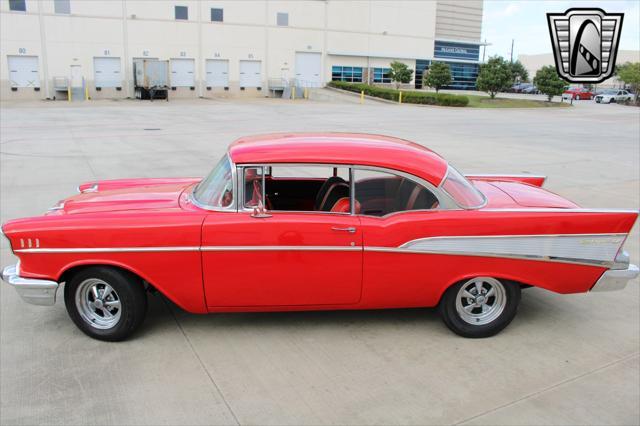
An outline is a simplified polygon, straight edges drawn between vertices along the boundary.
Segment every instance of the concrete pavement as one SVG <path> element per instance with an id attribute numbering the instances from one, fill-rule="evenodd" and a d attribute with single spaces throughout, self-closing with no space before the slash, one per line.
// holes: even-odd
<path id="1" fill-rule="evenodd" d="M 573 295 L 560 295 L 536 289 L 525 290 L 517 318 L 504 332 L 490 339 L 468 340 L 452 335 L 432 309 L 345 312 L 268 313 L 197 315 L 185 313 L 160 296 L 151 296 L 149 313 L 141 331 L 126 343 L 103 343 L 84 336 L 68 319 L 61 296 L 53 308 L 25 305 L 8 285 L 0 285 L 0 424 L 570 424 L 638 424 L 640 420 L 640 289 L 636 281 L 620 292 Z M 281 131 L 357 131 L 387 134 L 411 139 L 431 147 L 465 172 L 548 174 L 547 187 L 587 207 L 640 208 L 640 109 L 587 103 L 564 109 L 469 109 L 260 99 L 256 100 L 204 100 L 160 102 L 104 101 L 72 104 L 48 102 L 1 104 L 0 220 L 39 214 L 87 180 L 132 177 L 205 175 L 234 138 L 247 134 Z M 626 244 L 633 263 L 640 262 L 638 224 Z M 16 261 L 2 240 L 1 266 Z"/>

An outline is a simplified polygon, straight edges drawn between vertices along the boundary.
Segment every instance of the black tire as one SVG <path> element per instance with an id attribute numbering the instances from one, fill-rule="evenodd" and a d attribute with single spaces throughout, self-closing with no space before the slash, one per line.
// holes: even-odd
<path id="1" fill-rule="evenodd" d="M 130 336 L 142 323 L 146 314 L 147 306 L 147 298 L 143 283 L 133 274 L 116 268 L 96 266 L 84 269 L 75 274 L 64 286 L 64 296 L 66 308 L 69 315 L 78 328 L 90 337 L 105 341 L 121 341 Z M 101 308 L 96 307 L 97 302 L 93 286 L 103 297 L 107 290 L 107 286 L 111 288 L 108 295 L 99 301 Z M 102 317 L 106 324 L 99 324 Z M 93 295 L 94 301 L 92 306 L 90 300 Z"/>
<path id="2" fill-rule="evenodd" d="M 444 294 L 438 306 L 442 319 L 449 329 L 461 336 L 469 338 L 483 338 L 492 336 L 500 332 L 512 321 L 516 314 L 521 297 L 521 289 L 519 284 L 507 281 L 501 281 L 494 278 L 486 277 L 476 277 L 476 278 L 457 283 L 449 288 Z M 467 314 L 467 320 L 465 320 L 458 310 L 458 295 L 463 287 L 467 289 L 478 280 L 493 280 L 483 284 L 487 288 L 491 289 L 491 282 L 497 282 L 501 287 L 500 299 L 504 301 L 502 305 L 502 310 L 496 309 L 494 315 L 497 315 L 491 321 L 478 325 L 472 324 L 468 321 L 472 316 L 477 314 Z M 482 311 L 482 307 L 477 308 L 472 308 L 472 312 L 478 309 Z M 496 303 L 497 296 L 493 296 L 493 303 Z M 491 297 L 487 297 L 487 301 L 491 302 Z M 476 306 L 470 303 L 466 307 Z M 463 296 L 462 299 L 471 300 Z"/>

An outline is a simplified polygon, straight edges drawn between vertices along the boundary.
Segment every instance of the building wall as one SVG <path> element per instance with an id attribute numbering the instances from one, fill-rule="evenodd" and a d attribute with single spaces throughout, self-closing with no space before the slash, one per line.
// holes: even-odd
<path id="1" fill-rule="evenodd" d="M 555 66 L 554 58 L 552 53 L 545 53 L 547 54 L 523 55 L 519 55 L 518 60 L 522 63 L 529 73 L 529 77 L 531 80 L 535 77 L 535 73 L 544 66 L 550 65 Z M 628 50 L 619 50 L 617 54 L 616 61 L 617 66 L 628 62 L 635 63 L 640 62 L 640 51 Z M 615 88 L 624 87 L 624 83 L 614 76 L 596 86 L 604 88 L 610 87 Z"/>
<path id="2" fill-rule="evenodd" d="M 437 4 L 437 21 L 435 31 L 435 38 L 441 40 L 468 41 L 479 41 L 481 36 L 481 31 L 483 15 L 483 0 L 469 0 L 464 2 L 452 0 L 439 0 Z"/>
<path id="3" fill-rule="evenodd" d="M 220 95 L 265 96 L 271 80 L 296 78 L 296 52 L 316 52 L 321 54 L 321 80 L 323 84 L 332 79 L 332 66 L 385 67 L 393 60 L 403 61 L 415 70 L 416 59 L 429 60 L 434 57 L 434 44 L 436 37 L 479 41 L 480 27 L 476 22 L 478 13 L 482 15 L 482 1 L 455 1 L 309 0 L 304 1 L 166 0 L 70 0 L 70 14 L 55 14 L 53 0 L 25 0 L 27 12 L 9 11 L 9 0 L 0 0 L 0 94 L 3 99 L 24 98 L 66 98 L 66 93 L 54 91 L 54 77 L 71 78 L 71 67 L 81 75 L 92 98 L 132 97 L 134 93 L 132 62 L 134 58 L 194 59 L 194 87 L 178 87 L 170 93 L 170 97 L 216 96 Z M 11 89 L 8 56 L 37 56 L 40 91 L 32 87 Z M 120 58 L 120 90 L 111 87 L 96 91 L 94 61 L 98 57 Z M 206 63 L 208 59 L 228 59 L 229 90 L 218 88 L 206 89 Z M 248 87 L 240 91 L 240 64 L 242 60 L 260 61 L 262 90 Z M 175 20 L 175 6 L 187 6 L 188 20 Z M 223 22 L 211 22 L 211 8 L 223 8 Z M 278 26 L 277 16 L 279 12 L 288 13 L 288 26 Z M 464 27 L 455 32 L 456 24 Z"/>

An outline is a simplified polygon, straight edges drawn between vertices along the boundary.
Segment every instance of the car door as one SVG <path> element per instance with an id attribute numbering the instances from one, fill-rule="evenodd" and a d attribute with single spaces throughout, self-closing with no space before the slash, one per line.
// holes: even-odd
<path id="1" fill-rule="evenodd" d="M 359 217 L 348 213 L 277 211 L 252 211 L 242 201 L 238 212 L 212 212 L 204 221 L 202 231 L 202 258 L 206 303 L 210 310 L 239 307 L 277 307 L 319 305 L 348 305 L 358 303 L 361 297 L 362 275 L 362 234 Z M 245 181 L 241 170 L 238 174 L 239 187 L 248 193 L 247 200 L 251 197 L 252 184 Z"/>

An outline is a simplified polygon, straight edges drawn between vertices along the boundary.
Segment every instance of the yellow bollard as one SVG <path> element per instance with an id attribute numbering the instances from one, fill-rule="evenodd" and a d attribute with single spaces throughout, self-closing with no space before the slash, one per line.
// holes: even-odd
<path id="1" fill-rule="evenodd" d="M 85 86 L 85 100 L 89 100 L 89 95 L 88 86 Z"/>
<path id="2" fill-rule="evenodd" d="M 308 89 L 306 88 L 304 88 L 304 99 L 308 99 Z"/>
<path id="3" fill-rule="evenodd" d="M 292 88 L 292 99 L 296 100 L 294 99 L 296 99 L 296 88 L 294 85 Z"/>
<path id="4" fill-rule="evenodd" d="M 71 94 L 71 89 L 72 88 L 68 87 L 68 92 L 67 90 L 68 94 L 67 92 L 68 96 L 68 100 L 70 103 L 72 99 Z"/>
<path id="5" fill-rule="evenodd" d="M 402 93 L 400 90 L 399 95 L 399 102 L 401 105 L 402 101 Z"/>
<path id="6" fill-rule="evenodd" d="M 362 89 L 360 96 L 360 103 L 363 104 L 364 102 L 364 92 Z"/>

